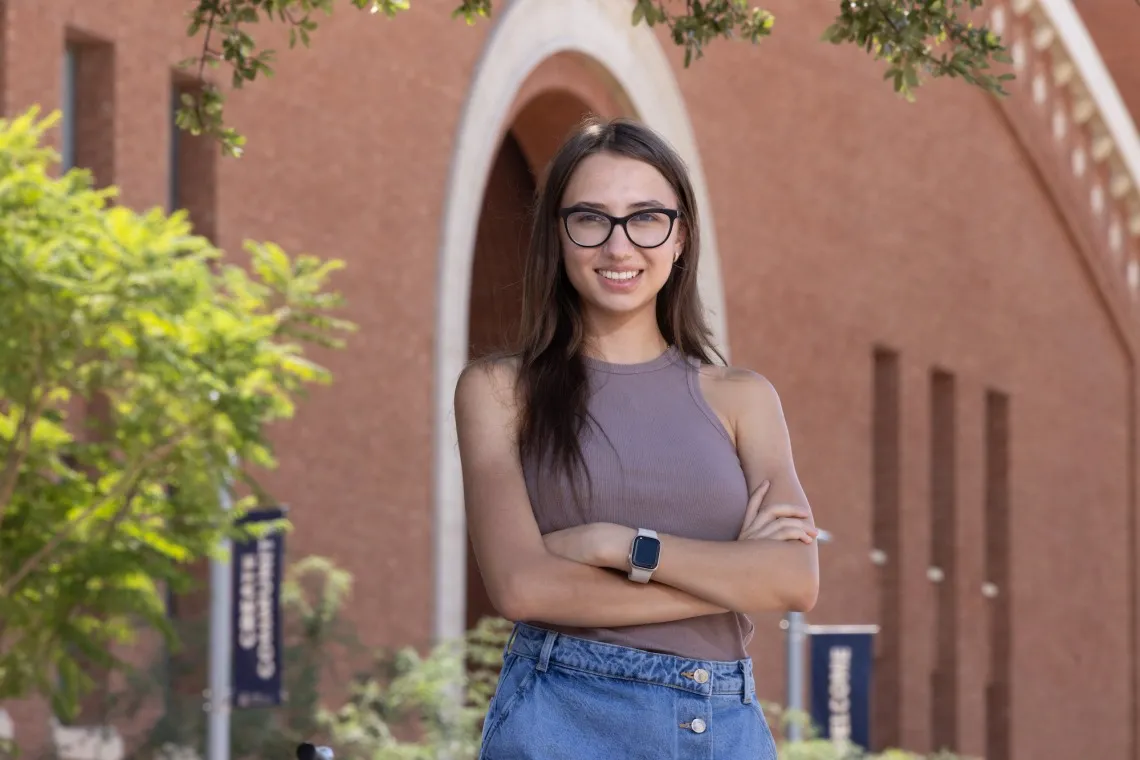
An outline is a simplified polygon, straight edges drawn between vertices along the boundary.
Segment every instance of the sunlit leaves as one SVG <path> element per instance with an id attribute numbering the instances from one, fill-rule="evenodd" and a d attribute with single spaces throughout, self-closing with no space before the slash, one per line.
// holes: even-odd
<path id="1" fill-rule="evenodd" d="M 139 623 L 166 630 L 162 586 L 184 586 L 186 563 L 212 553 L 231 525 L 218 500 L 219 486 L 232 475 L 258 490 L 246 471 L 230 472 L 233 460 L 264 467 L 274 465 L 266 426 L 292 416 L 296 398 L 306 385 L 329 382 L 329 372 L 305 356 L 306 338 L 334 347 L 352 326 L 330 315 L 342 302 L 326 286 L 339 264 L 308 256 L 292 258 L 275 245 L 247 244 L 245 266 L 226 263 L 208 240 L 194 235 L 185 214 L 143 213 L 107 204 L 114 191 L 95 191 L 84 171 L 53 177 L 55 157 L 41 142 L 53 121 L 32 112 L 0 125 L 0 700 L 38 693 L 51 697 L 63 716 L 87 684 L 82 674 L 92 665 L 117 666 L 112 644 L 126 640 Z"/>
<path id="2" fill-rule="evenodd" d="M 631 21 L 635 26 L 643 21 L 650 27 L 663 23 L 670 31 L 673 42 L 684 50 L 684 66 L 689 67 L 693 60 L 702 57 L 706 45 L 718 38 L 730 39 L 739 38 L 754 44 L 772 33 L 775 20 L 772 14 L 762 9 L 750 6 L 747 0 L 709 0 L 686 3 L 683 12 L 677 12 L 676 4 L 654 0 L 636 0 Z"/>
<path id="3" fill-rule="evenodd" d="M 910 100 L 923 77 L 942 77 L 959 78 L 996 94 L 1007 95 L 1002 84 L 1014 77 L 1011 73 L 994 74 L 990 71 L 994 62 L 1009 63 L 1009 58 L 997 35 L 988 29 L 969 22 L 969 13 L 981 7 L 981 0 L 843 0 L 835 23 L 824 32 L 823 39 L 834 44 L 853 43 L 874 57 L 888 63 L 884 78 L 891 81 L 894 90 Z"/>
<path id="4" fill-rule="evenodd" d="M 887 65 L 885 76 L 897 92 L 911 100 L 923 77 L 957 77 L 988 91 L 1004 95 L 1003 85 L 1013 74 L 992 74 L 993 62 L 1009 62 L 999 38 L 987 28 L 970 23 L 970 13 L 980 7 L 983 0 L 839 0 L 835 22 L 823 33 L 823 40 L 836 44 L 853 44 Z M 224 121 L 222 92 L 204 73 L 223 64 L 229 69 L 229 84 L 235 89 L 273 72 L 274 49 L 259 48 L 253 29 L 261 22 L 286 24 L 290 48 L 310 45 L 311 34 L 318 28 L 317 17 L 333 12 L 334 0 L 198 0 L 189 13 L 188 35 L 202 41 L 202 52 L 182 65 L 195 70 L 204 87 L 196 94 L 184 93 L 177 123 L 195 134 L 207 134 L 216 138 L 225 155 L 241 156 L 245 139 Z M 743 40 L 754 45 L 773 33 L 775 19 L 772 13 L 745 0 L 687 0 L 683 4 L 666 0 L 634 0 L 630 23 L 665 27 L 674 44 L 682 48 L 685 67 L 703 56 L 706 46 L 718 39 Z M 411 0 L 349 0 L 345 3 L 379 17 L 392 18 L 411 8 Z M 452 15 L 471 25 L 492 15 L 492 0 L 460 0 Z"/>

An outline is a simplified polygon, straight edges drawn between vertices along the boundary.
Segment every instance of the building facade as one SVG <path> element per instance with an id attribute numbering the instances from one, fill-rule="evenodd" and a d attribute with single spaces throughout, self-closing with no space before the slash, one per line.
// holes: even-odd
<path id="1" fill-rule="evenodd" d="M 764 373 L 782 394 L 800 474 L 819 522 L 835 539 L 821 549 L 822 593 L 811 623 L 877 623 L 874 743 L 922 751 L 942 747 L 989 758 L 1140 758 L 1136 436 L 1140 205 L 1140 146 L 1131 114 L 1140 107 L 1140 48 L 1121 30 L 1140 22 L 1140 8 L 1051 0 L 987 3 L 985 13 L 1011 46 L 1017 78 L 1001 102 L 959 81 L 928 83 L 908 105 L 882 83 L 882 68 L 856 50 L 817 42 L 833 10 L 809 3 L 780 8 L 775 37 L 759 46 L 719 42 L 688 70 L 667 38 L 631 25 L 626 0 L 509 0 L 491 20 L 469 28 L 436 2 L 391 19 L 342 9 L 322 23 L 309 50 L 286 51 L 282 29 L 257 31 L 280 42 L 276 74 L 228 97 L 228 120 L 249 138 L 244 158 L 231 160 L 171 129 L 171 99 L 196 83 L 174 67 L 203 44 L 187 38 L 182 10 L 156 0 L 8 0 L 1 3 L 0 103 L 8 116 L 35 104 L 65 109 L 59 144 L 66 161 L 89 168 L 133 207 L 186 207 L 200 230 L 232 252 L 248 237 L 348 261 L 338 285 L 359 328 L 346 351 L 317 354 L 336 376 L 332 387 L 315 391 L 277 436 L 281 468 L 269 479 L 297 526 L 289 552 L 330 556 L 355 576 L 354 619 L 370 645 L 421 644 L 457 634 L 490 608 L 468 558 L 451 398 L 455 380 L 467 359 L 497 345 L 514 325 L 528 204 L 543 166 L 568 128 L 586 113 L 638 116 L 670 138 L 692 168 L 706 230 L 700 285 L 718 337 L 733 363 Z M 784 674 L 779 616 L 760 615 L 752 650 L 763 697 L 782 700 Z M 19 736 L 45 736 L 47 720 L 39 705 L 5 705 Z"/>

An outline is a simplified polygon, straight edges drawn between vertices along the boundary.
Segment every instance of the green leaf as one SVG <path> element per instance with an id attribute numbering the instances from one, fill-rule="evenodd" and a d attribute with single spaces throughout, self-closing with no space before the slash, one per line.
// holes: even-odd
<path id="1" fill-rule="evenodd" d="M 160 588 L 190 586 L 189 567 L 216 552 L 234 517 L 219 506 L 218 487 L 232 477 L 231 455 L 240 454 L 244 466 L 272 468 L 275 463 L 270 428 L 292 415 L 299 396 L 313 383 L 329 381 L 329 372 L 305 353 L 315 346 L 337 345 L 352 325 L 335 316 L 342 300 L 327 285 L 343 262 L 287 254 L 279 245 L 248 243 L 240 259 L 230 262 L 205 238 L 193 236 L 186 213 L 139 212 L 109 202 L 116 190 L 94 190 L 88 171 L 56 172 L 57 155 L 44 144 L 58 116 L 40 119 L 34 109 L 0 124 L 0 397 L 0 463 L 15 463 L 14 488 L 0 492 L 0 701 L 38 697 L 49 700 L 58 715 L 67 716 L 91 687 L 90 669 L 123 676 L 129 668 L 112 654 L 144 627 L 171 636 Z M 207 90 L 182 100 L 179 121 L 192 125 L 220 114 L 220 96 Z"/>
<path id="2" fill-rule="evenodd" d="M 918 73 L 916 67 L 913 65 L 909 65 L 904 69 L 905 77 L 905 82 L 908 87 L 919 87 L 919 82 Z"/>

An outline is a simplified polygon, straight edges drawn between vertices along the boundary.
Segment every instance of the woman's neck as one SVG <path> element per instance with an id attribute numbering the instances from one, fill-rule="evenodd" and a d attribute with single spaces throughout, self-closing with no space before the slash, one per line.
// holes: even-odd
<path id="1" fill-rule="evenodd" d="M 655 313 L 650 312 L 647 319 L 643 317 L 620 320 L 610 319 L 587 319 L 584 352 L 589 356 L 608 362 L 618 364 L 635 364 L 649 361 L 659 356 L 668 348 L 668 344 L 662 335 L 657 325 Z"/>

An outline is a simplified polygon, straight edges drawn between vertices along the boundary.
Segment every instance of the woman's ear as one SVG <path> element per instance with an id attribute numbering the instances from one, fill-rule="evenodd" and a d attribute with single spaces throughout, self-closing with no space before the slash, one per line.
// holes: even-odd
<path id="1" fill-rule="evenodd" d="M 684 251 L 687 239 L 687 230 L 683 220 L 678 220 L 677 228 L 674 243 L 674 262 L 676 262 Z"/>

